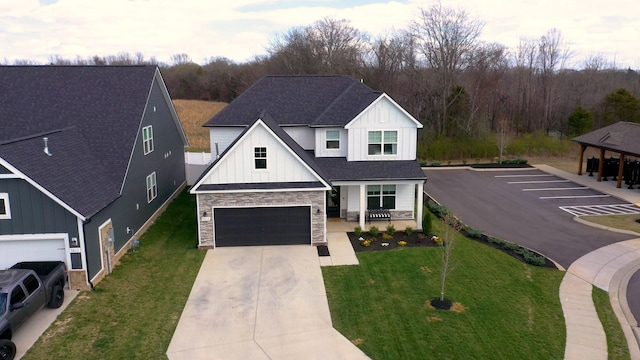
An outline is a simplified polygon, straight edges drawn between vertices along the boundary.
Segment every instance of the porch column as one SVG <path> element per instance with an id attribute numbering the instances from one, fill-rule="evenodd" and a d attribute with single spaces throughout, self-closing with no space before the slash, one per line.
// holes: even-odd
<path id="1" fill-rule="evenodd" d="M 417 203 L 416 224 L 417 230 L 422 230 L 422 222 L 424 203 L 424 183 L 420 181 L 417 185 L 417 195 L 416 199 Z"/>
<path id="2" fill-rule="evenodd" d="M 618 172 L 617 183 L 616 187 L 619 188 L 621 188 L 623 174 L 623 170 L 625 161 L 625 154 L 623 153 L 620 154 L 619 163 L 619 167 Z"/>
<path id="3" fill-rule="evenodd" d="M 599 164 L 598 171 L 597 181 L 600 182 L 602 181 L 603 170 L 604 160 L 605 150 L 604 148 L 600 148 Z"/>
<path id="4" fill-rule="evenodd" d="M 584 153 L 587 147 L 583 144 L 580 144 L 579 164 L 578 175 L 582 175 L 583 161 L 584 157 Z"/>
<path id="5" fill-rule="evenodd" d="M 365 223 L 366 205 L 366 185 L 360 184 L 362 185 L 359 185 L 360 194 L 359 199 L 359 225 L 364 231 L 365 227 Z"/>

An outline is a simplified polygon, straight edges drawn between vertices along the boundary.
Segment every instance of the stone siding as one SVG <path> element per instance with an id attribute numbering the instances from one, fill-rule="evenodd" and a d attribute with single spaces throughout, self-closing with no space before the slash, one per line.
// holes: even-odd
<path id="1" fill-rule="evenodd" d="M 264 206 L 290 206 L 311 205 L 311 245 L 326 245 L 325 192 L 323 191 L 293 191 L 291 192 L 262 192 L 230 193 L 198 194 L 197 199 L 199 207 L 201 213 L 205 211 L 208 213 L 204 221 L 202 214 L 198 214 L 200 230 L 200 239 L 199 248 L 209 249 L 214 247 L 213 221 L 215 221 L 211 212 L 214 207 L 241 207 Z M 320 208 L 320 212 L 316 211 Z"/>

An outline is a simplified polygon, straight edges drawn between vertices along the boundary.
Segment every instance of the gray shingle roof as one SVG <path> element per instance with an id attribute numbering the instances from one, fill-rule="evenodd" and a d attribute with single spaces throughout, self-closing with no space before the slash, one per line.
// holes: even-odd
<path id="1" fill-rule="evenodd" d="M 598 129 L 586 134 L 573 138 L 573 140 L 579 143 L 595 147 L 633 155 L 640 156 L 640 124 L 628 122 L 617 122 L 617 123 Z"/>
<path id="2" fill-rule="evenodd" d="M 420 167 L 418 162 L 414 160 L 394 161 L 353 161 L 349 162 L 343 157 L 317 157 L 313 159 L 323 170 L 331 181 L 360 181 L 383 180 L 426 180 L 426 176 Z"/>
<path id="3" fill-rule="evenodd" d="M 252 124 L 262 111 L 266 111 L 281 125 L 338 126 L 344 126 L 382 94 L 347 76 L 330 75 L 318 76 L 267 76 L 261 79 L 248 89 L 221 111 L 204 124 L 204 126 L 246 126 Z"/>
<path id="4" fill-rule="evenodd" d="M 0 156 L 58 197 L 67 204 L 85 216 L 89 217 L 117 198 L 123 183 L 143 113 L 157 70 L 157 66 L 0 66 L 0 152 Z M 50 147 L 54 155 L 47 159 L 41 159 L 43 154 L 42 136 L 48 136 Z"/>

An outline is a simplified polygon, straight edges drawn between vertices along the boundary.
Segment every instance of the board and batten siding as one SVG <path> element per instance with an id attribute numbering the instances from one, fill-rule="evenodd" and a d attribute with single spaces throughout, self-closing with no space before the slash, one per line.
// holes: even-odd
<path id="1" fill-rule="evenodd" d="M 351 122 L 347 125 L 349 146 L 347 156 L 347 161 L 395 160 L 415 160 L 417 149 L 417 126 L 413 119 L 407 116 L 400 108 L 384 96 L 364 111 Z M 397 131 L 397 154 L 393 155 L 368 155 L 368 131 L 383 131 L 385 130 Z"/>
<path id="2" fill-rule="evenodd" d="M 0 193 L 7 193 L 9 198 L 9 203 L 11 214 L 11 219 L 0 219 L 0 235 L 38 234 L 55 233 L 64 233 L 69 235 L 69 238 L 78 237 L 78 228 L 77 217 L 64 208 L 39 190 L 24 180 L 16 178 L 0 179 Z"/>
<path id="3" fill-rule="evenodd" d="M 281 128 L 295 141 L 305 150 L 315 150 L 315 139 L 314 130 L 306 126 L 289 126 Z"/>
<path id="4" fill-rule="evenodd" d="M 267 130 L 264 125 L 257 125 L 232 147 L 230 152 L 225 155 L 210 171 L 202 183 L 210 184 L 245 183 L 280 182 L 297 182 L 318 181 L 317 177 L 298 160 L 294 154 L 271 134 Z M 267 169 L 254 169 L 254 151 L 255 147 L 265 147 L 267 152 Z"/>
<path id="5" fill-rule="evenodd" d="M 317 157 L 347 157 L 348 141 L 348 132 L 344 128 L 338 127 L 332 128 L 315 128 L 315 153 Z M 334 131 L 336 130 L 340 131 L 340 140 L 339 149 L 326 149 L 326 137 L 327 131 Z"/>
<path id="6" fill-rule="evenodd" d="M 212 159 L 214 159 L 219 155 L 244 131 L 245 127 L 240 126 L 236 127 L 214 127 L 210 128 L 210 148 L 212 155 Z M 217 148 L 219 153 L 216 155 L 216 143 L 218 147 Z"/>

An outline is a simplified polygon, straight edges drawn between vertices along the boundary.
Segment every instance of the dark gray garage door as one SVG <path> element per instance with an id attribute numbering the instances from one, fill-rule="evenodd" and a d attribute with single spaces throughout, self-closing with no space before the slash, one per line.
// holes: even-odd
<path id="1" fill-rule="evenodd" d="M 267 207 L 245 208 L 224 208 L 214 209 L 215 235 L 215 246 L 241 246 L 310 244 L 311 234 L 310 206 L 296 206 L 294 207 Z"/>

